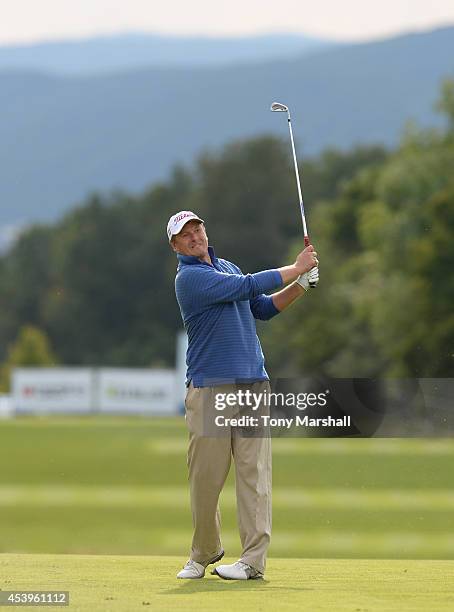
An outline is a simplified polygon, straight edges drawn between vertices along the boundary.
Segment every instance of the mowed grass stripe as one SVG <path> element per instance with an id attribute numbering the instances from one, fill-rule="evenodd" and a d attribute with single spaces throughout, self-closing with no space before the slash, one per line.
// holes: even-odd
<path id="1" fill-rule="evenodd" d="M 117 415 L 113 414 L 95 415 L 74 415 L 70 414 L 66 415 L 57 414 L 53 415 L 20 415 L 13 418 L 4 419 L 0 421 L 0 427 L 6 429 L 27 428 L 34 429 L 38 429 L 50 427 L 65 428 L 99 428 L 136 428 L 163 429 L 167 428 L 180 430 L 185 428 L 185 420 L 184 416 L 174 416 L 164 417 L 133 415 Z"/>
<path id="2" fill-rule="evenodd" d="M 188 486 L 165 487 L 161 486 L 124 486 L 42 485 L 0 485 L 0 507 L 17 506 L 40 506 L 44 505 L 65 506 L 128 506 L 173 507 L 189 501 Z M 315 508 L 367 510 L 424 510 L 439 511 L 454 510 L 454 490 L 375 490 L 341 489 L 314 489 L 296 490 L 288 488 L 274 488 L 273 493 L 273 507 L 293 509 Z M 236 504 L 235 488 L 226 486 L 221 496 L 221 502 L 224 507 L 234 508 Z"/>
<path id="3" fill-rule="evenodd" d="M 75 434 L 78 429 L 119 429 L 135 431 L 139 430 L 145 434 L 149 433 L 152 437 L 145 439 L 145 446 L 149 451 L 162 454 L 184 453 L 187 449 L 187 432 L 184 417 L 152 417 L 105 415 L 67 416 L 51 415 L 49 416 L 21 416 L 0 421 L 0 433 L 20 429 L 39 430 L 49 428 L 71 429 Z M 326 439 L 316 438 L 277 437 L 273 439 L 273 452 L 277 454 L 294 454 L 350 455 L 363 454 L 372 455 L 376 454 L 393 455 L 454 455 L 454 439 L 449 438 L 437 439 L 409 438 L 332 438 Z M 163 432 L 168 434 L 162 436 Z"/>
<path id="4" fill-rule="evenodd" d="M 77 516 L 69 517 L 72 530 L 68 531 L 68 514 L 61 516 L 62 510 L 44 508 L 38 514 L 26 515 L 22 512 L 13 516 L 2 516 L 0 523 L 0 552 L 37 552 L 109 554 L 179 554 L 184 562 L 192 537 L 192 529 L 189 518 L 164 524 L 159 524 L 159 516 L 140 514 L 136 511 L 129 514 L 112 516 L 107 509 L 93 514 L 81 509 Z M 276 525 L 271 538 L 270 556 L 306 557 L 385 558 L 454 558 L 454 534 L 447 523 L 442 530 L 434 532 L 422 525 L 411 526 L 406 522 L 393 526 L 385 524 L 372 533 L 366 525 L 354 527 L 350 524 L 325 526 L 305 521 L 303 514 L 298 529 L 288 528 L 283 520 L 281 529 Z M 228 554 L 238 557 L 242 551 L 237 527 L 230 519 L 227 526 L 223 521 L 222 540 Z"/>
<path id="5" fill-rule="evenodd" d="M 329 529 L 322 529 L 305 532 L 304 527 L 298 532 L 274 531 L 271 539 L 270 556 L 283 555 L 303 557 L 309 553 L 315 555 L 330 553 L 333 557 L 342 555 L 346 557 L 368 555 L 372 549 L 378 557 L 401 555 L 403 551 L 407 557 L 426 555 L 433 553 L 449 556 L 454 553 L 454 535 L 451 531 L 436 534 L 423 532 L 377 532 L 379 533 L 344 531 Z M 192 533 L 188 531 L 162 530 L 156 531 L 156 536 L 162 545 L 171 550 L 178 550 L 182 543 L 190 541 Z M 226 550 L 240 554 L 241 548 L 237 531 L 223 529 L 222 534 L 222 543 Z"/>
<path id="6" fill-rule="evenodd" d="M 272 444 L 273 454 L 280 455 L 294 454 L 303 455 L 355 455 L 359 454 L 374 455 L 454 455 L 454 439 L 441 439 L 437 440 L 415 439 L 327 439 L 299 438 L 289 437 L 287 438 L 272 438 Z M 145 447 L 148 452 L 159 455 L 184 454 L 187 450 L 187 439 L 180 437 L 153 438 L 145 441 Z"/>

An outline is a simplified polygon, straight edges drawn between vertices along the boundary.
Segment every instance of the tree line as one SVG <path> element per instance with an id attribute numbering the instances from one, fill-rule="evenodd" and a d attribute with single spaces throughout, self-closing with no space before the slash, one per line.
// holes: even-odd
<path id="1" fill-rule="evenodd" d="M 269 136 L 231 143 L 221 150 L 203 153 L 192 168 L 176 167 L 169 178 L 137 196 L 125 193 L 94 194 L 55 224 L 31 226 L 0 259 L 0 359 L 5 373 L 11 364 L 26 364 L 30 341 L 42 346 L 43 364 L 138 366 L 173 366 L 176 332 L 183 328 L 174 295 L 175 255 L 168 245 L 165 228 L 169 216 L 180 209 L 194 210 L 205 220 L 209 237 L 219 256 L 235 261 L 245 273 L 289 264 L 303 243 L 294 175 L 288 142 Z M 423 129 L 409 123 L 398 146 L 392 152 L 381 147 L 359 147 L 346 152 L 327 150 L 318 158 L 304 161 L 300 167 L 311 235 L 320 257 L 320 285 L 282 315 L 259 327 L 270 371 L 274 376 L 321 373 L 333 376 L 450 376 L 454 362 L 454 245 L 454 81 L 444 82 L 438 106 L 445 120 L 443 129 Z"/>

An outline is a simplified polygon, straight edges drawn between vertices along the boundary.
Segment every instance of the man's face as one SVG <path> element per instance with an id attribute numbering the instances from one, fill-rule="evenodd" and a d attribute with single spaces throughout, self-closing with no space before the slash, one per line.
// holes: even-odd
<path id="1" fill-rule="evenodd" d="M 194 256 L 198 258 L 202 258 L 206 256 L 208 252 L 208 238 L 205 229 L 204 224 L 198 221 L 192 220 L 185 224 L 179 234 L 178 234 L 172 238 L 171 245 L 174 251 L 184 255 Z"/>

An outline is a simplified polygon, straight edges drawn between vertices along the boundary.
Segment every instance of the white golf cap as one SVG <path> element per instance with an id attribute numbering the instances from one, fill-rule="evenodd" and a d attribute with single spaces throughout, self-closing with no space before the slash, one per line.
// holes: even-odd
<path id="1" fill-rule="evenodd" d="M 187 222 L 194 220 L 204 223 L 203 219 L 197 216 L 194 212 L 190 211 L 180 211 L 171 217 L 167 225 L 167 233 L 169 241 L 171 240 L 172 236 L 179 234 L 182 229 Z"/>

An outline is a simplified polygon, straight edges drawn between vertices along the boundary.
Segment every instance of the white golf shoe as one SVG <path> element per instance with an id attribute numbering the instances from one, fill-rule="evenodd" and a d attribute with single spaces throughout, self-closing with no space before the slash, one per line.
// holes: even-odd
<path id="1" fill-rule="evenodd" d="M 230 565 L 220 565 L 213 569 L 212 574 L 217 575 L 226 580 L 238 580 L 259 579 L 263 578 L 263 574 L 251 566 L 240 561 L 238 561 Z"/>
<path id="2" fill-rule="evenodd" d="M 190 558 L 181 571 L 177 575 L 177 579 L 198 579 L 204 577 L 205 573 L 206 566 L 195 561 Z M 207 565 L 214 563 L 220 560 L 224 555 L 224 550 L 223 550 L 206 564 Z"/>
<path id="3" fill-rule="evenodd" d="M 185 565 L 183 569 L 177 574 L 177 579 L 194 579 L 203 578 L 205 574 L 205 566 L 190 559 Z"/>

